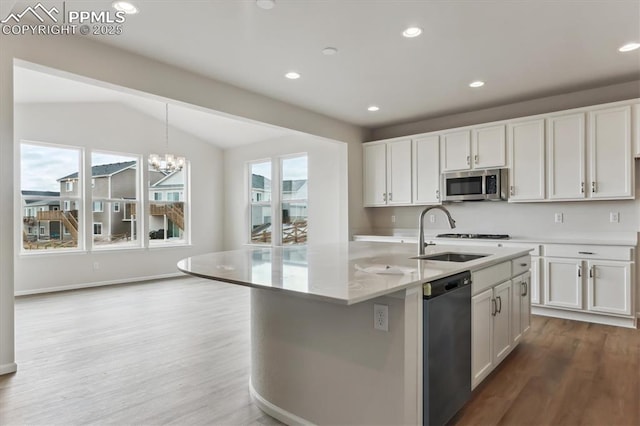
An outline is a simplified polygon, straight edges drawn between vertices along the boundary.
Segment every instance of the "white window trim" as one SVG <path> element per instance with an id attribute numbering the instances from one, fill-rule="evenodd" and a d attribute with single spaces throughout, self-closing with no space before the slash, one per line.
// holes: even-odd
<path id="1" fill-rule="evenodd" d="M 93 200 L 92 203 L 92 212 L 95 213 L 100 213 L 104 212 L 104 202 L 100 200 L 96 201 L 97 200 Z M 99 210 L 97 209 L 96 208 L 97 204 L 99 206 Z"/>

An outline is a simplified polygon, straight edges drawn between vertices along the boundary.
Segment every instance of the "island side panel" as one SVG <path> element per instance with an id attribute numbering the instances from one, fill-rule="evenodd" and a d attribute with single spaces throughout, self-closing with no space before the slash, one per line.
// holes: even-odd
<path id="1" fill-rule="evenodd" d="M 283 410 L 314 424 L 416 424 L 421 422 L 421 367 L 417 361 L 421 359 L 420 344 L 421 325 L 418 321 L 421 314 L 421 295 L 416 291 L 406 291 L 349 306 L 345 306 L 300 298 L 252 288 L 251 293 L 252 372 L 251 384 L 260 397 Z M 389 305 L 389 332 L 378 331 L 373 328 L 373 303 Z"/>

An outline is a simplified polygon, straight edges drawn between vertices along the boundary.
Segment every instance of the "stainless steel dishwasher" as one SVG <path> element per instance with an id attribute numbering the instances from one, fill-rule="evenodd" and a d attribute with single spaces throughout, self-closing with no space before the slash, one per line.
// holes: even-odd
<path id="1" fill-rule="evenodd" d="M 433 426 L 445 425 L 463 407 L 470 397 L 471 390 L 471 275 L 468 271 L 445 278 L 423 284 L 423 424 Z"/>

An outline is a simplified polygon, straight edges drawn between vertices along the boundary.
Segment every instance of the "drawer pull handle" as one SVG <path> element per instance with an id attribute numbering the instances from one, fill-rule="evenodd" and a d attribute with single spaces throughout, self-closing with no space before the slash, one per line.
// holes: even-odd
<path id="1" fill-rule="evenodd" d="M 520 266 L 522 267 L 526 267 L 529 265 L 526 263 L 520 263 Z"/>
<path id="2" fill-rule="evenodd" d="M 523 297 L 527 296 L 528 292 L 528 285 L 527 281 L 523 281 L 521 284 L 523 288 L 523 292 L 521 294 L 522 298 Z"/>
<path id="3" fill-rule="evenodd" d="M 584 251 L 579 251 L 578 254 L 587 255 L 593 255 L 596 253 L 592 252 Z"/>
<path id="4" fill-rule="evenodd" d="M 498 311 L 497 310 L 497 306 L 496 299 L 494 298 L 491 299 L 492 305 L 492 316 L 494 316 L 495 317 Z"/>
<path id="5" fill-rule="evenodd" d="M 499 304 L 498 311 L 496 312 L 501 313 L 502 304 L 501 300 L 501 296 L 499 296 L 497 297 Z"/>
<path id="6" fill-rule="evenodd" d="M 577 270 L 578 277 L 582 277 L 582 268 L 583 267 L 579 266 L 578 265 Z"/>

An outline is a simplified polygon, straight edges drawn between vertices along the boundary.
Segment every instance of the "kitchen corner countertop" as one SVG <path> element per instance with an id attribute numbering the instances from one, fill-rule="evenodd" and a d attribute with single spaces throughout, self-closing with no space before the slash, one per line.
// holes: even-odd
<path id="1" fill-rule="evenodd" d="M 181 260 L 178 264 L 178 269 L 191 275 L 238 285 L 283 292 L 297 296 L 346 305 L 350 305 L 410 288 L 429 281 L 465 271 L 474 271 L 528 254 L 529 250 L 517 248 L 436 245 L 425 248 L 427 255 L 451 252 L 487 255 L 475 260 L 464 262 L 454 262 L 411 259 L 417 255 L 416 245 L 379 242 L 351 242 L 345 244 L 264 248 L 249 247 L 238 250 L 200 255 Z"/>

